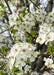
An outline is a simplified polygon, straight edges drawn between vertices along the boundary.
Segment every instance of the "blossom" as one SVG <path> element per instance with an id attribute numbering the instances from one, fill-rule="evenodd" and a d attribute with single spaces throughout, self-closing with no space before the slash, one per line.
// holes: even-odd
<path id="1" fill-rule="evenodd" d="M 46 18 L 46 22 L 49 23 L 50 23 L 54 22 L 54 12 L 50 12 Z"/>
<path id="2" fill-rule="evenodd" d="M 38 27 L 40 27 L 39 34 L 41 33 L 46 34 L 50 33 L 51 32 L 51 28 L 52 24 L 43 23 Z"/>
<path id="3" fill-rule="evenodd" d="M 46 12 L 43 7 L 39 7 L 36 11 L 36 15 L 34 16 L 36 16 L 36 20 L 42 22 L 43 22 L 46 16 Z"/>
<path id="4" fill-rule="evenodd" d="M 51 32 L 46 36 L 46 40 L 45 44 L 47 44 L 49 42 L 54 40 L 54 33 L 52 32 Z"/>
<path id="5" fill-rule="evenodd" d="M 46 66 L 49 68 L 54 68 L 53 65 L 54 67 L 53 60 L 49 58 L 44 58 L 45 63 L 45 67 Z"/>
<path id="6" fill-rule="evenodd" d="M 18 14 L 14 13 L 10 15 L 9 16 L 9 24 L 12 26 L 17 24 L 16 20 L 18 16 L 16 15 Z"/>
<path id="7" fill-rule="evenodd" d="M 43 44 L 44 43 L 46 38 L 46 34 L 42 34 L 44 35 L 40 34 L 38 38 L 36 40 L 37 43 Z"/>

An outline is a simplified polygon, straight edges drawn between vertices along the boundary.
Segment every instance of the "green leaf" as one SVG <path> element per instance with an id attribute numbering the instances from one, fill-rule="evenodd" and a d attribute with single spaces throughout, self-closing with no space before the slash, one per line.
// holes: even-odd
<path id="1" fill-rule="evenodd" d="M 31 43 L 32 39 L 32 37 L 29 37 L 28 42 Z"/>
<path id="2" fill-rule="evenodd" d="M 42 22 L 39 22 L 39 24 L 42 24 Z"/>
<path id="3" fill-rule="evenodd" d="M 15 39 L 13 40 L 14 44 L 17 40 Z"/>
<path id="4" fill-rule="evenodd" d="M 8 75 L 8 73 L 2 73 L 2 75 Z"/>
<path id="5" fill-rule="evenodd" d="M 28 38 L 28 34 L 26 33 L 25 32 L 25 37 Z"/>
<path id="6" fill-rule="evenodd" d="M 46 16 L 50 15 L 49 14 L 49 13 L 48 11 Z"/>
<path id="7" fill-rule="evenodd" d="M 27 59 L 27 63 L 31 64 L 32 63 L 28 60 Z"/>
<path id="8" fill-rule="evenodd" d="M 17 31 L 17 30 L 12 28 L 10 30 L 14 35 Z"/>
<path id="9" fill-rule="evenodd" d="M 16 73 L 21 73 L 21 71 L 17 71 Z"/>
<path id="10" fill-rule="evenodd" d="M 52 41 L 51 44 L 48 42 L 48 52 L 51 54 L 51 58 L 53 58 L 54 52 L 54 41 Z"/>
<path id="11" fill-rule="evenodd" d="M 33 29 L 35 27 L 33 26 L 30 28 Z"/>
<path id="12" fill-rule="evenodd" d="M 14 66 L 12 70 L 12 72 L 14 72 L 18 70 L 19 69 Z"/>
<path id="13" fill-rule="evenodd" d="M 3 7 L 4 7 L 4 4 L 2 3 L 0 3 L 0 6 Z"/>
<path id="14" fill-rule="evenodd" d="M 15 20 L 18 21 L 18 18 Z"/>
<path id="15" fill-rule="evenodd" d="M 0 73 L 0 75 L 8 75 L 8 73 Z"/>
<path id="16" fill-rule="evenodd" d="M 31 31 L 31 33 L 30 31 L 31 35 L 35 35 L 36 33 L 36 31 Z"/>
<path id="17" fill-rule="evenodd" d="M 3 45 L 1 48 L 1 52 L 3 55 L 4 56 L 5 51 L 5 47 Z"/>
<path id="18" fill-rule="evenodd" d="M 13 31 L 13 33 L 14 35 L 17 31 L 15 28 Z"/>
<path id="19" fill-rule="evenodd" d="M 26 12 L 26 8 L 24 8 L 23 11 L 23 17 L 26 15 L 25 10 Z"/>
<path id="20" fill-rule="evenodd" d="M 3 73 L 3 70 L 0 70 L 0 73 Z"/>

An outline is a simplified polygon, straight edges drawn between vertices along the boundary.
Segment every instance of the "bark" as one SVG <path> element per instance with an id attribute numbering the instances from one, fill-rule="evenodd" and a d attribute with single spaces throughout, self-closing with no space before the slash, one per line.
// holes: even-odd
<path id="1" fill-rule="evenodd" d="M 47 12 L 51 12 L 53 7 L 53 0 L 48 0 L 48 4 L 46 10 Z"/>

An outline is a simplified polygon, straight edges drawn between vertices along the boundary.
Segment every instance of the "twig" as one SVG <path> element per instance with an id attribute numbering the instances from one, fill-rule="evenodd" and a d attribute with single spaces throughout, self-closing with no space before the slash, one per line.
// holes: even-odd
<path id="1" fill-rule="evenodd" d="M 47 52 L 45 53 L 38 54 L 38 56 L 49 55 L 51 54 Z"/>
<path id="2" fill-rule="evenodd" d="M 8 3 L 8 0 L 4 0 L 10 12 L 11 15 L 12 13 L 12 12 Z"/>
<path id="3" fill-rule="evenodd" d="M 12 26 L 1 32 L 0 33 L 0 34 L 4 33 L 4 32 L 9 30 L 15 26 L 16 25 Z"/>
<path id="4" fill-rule="evenodd" d="M 32 0 L 30 0 L 34 5 L 34 6 L 38 7 L 40 4 L 40 3 L 39 1 L 36 5 Z"/>

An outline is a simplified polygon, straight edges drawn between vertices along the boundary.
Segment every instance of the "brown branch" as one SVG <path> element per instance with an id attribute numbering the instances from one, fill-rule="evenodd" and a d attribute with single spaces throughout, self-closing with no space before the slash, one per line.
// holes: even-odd
<path id="1" fill-rule="evenodd" d="M 37 55 L 39 56 L 50 55 L 50 53 L 46 52 L 45 53 L 41 53 Z"/>
<path id="2" fill-rule="evenodd" d="M 4 0 L 10 12 L 11 15 L 12 13 L 12 12 L 8 3 L 8 0 Z"/>
<path id="3" fill-rule="evenodd" d="M 40 4 L 40 2 L 37 2 L 36 4 L 31 0 L 30 1 L 35 5 L 33 6 L 38 7 Z"/>
<path id="4" fill-rule="evenodd" d="M 53 0 L 48 0 L 48 4 L 46 8 L 47 13 L 48 12 L 51 12 L 52 10 L 53 4 Z"/>
<path id="5" fill-rule="evenodd" d="M 1 34 L 9 30 L 15 26 L 16 25 L 12 26 L 1 32 L 0 33 Z"/>

